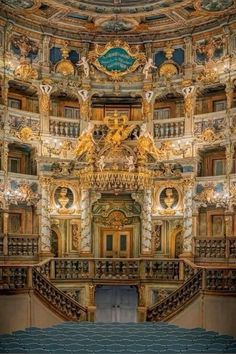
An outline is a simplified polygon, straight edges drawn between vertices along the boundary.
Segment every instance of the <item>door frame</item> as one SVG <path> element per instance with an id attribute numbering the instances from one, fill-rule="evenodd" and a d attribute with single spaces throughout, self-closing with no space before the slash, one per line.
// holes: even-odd
<path id="1" fill-rule="evenodd" d="M 129 232 L 130 234 L 130 253 L 129 257 L 120 257 L 123 258 L 132 258 L 133 256 L 133 227 L 122 228 L 121 230 L 112 228 L 110 227 L 101 227 L 100 230 L 99 235 L 100 233 L 100 257 L 103 257 L 104 259 L 104 253 L 103 244 L 104 246 L 103 240 L 104 234 L 105 232 L 109 232 L 113 233 L 118 232 L 122 233 L 122 231 L 125 232 Z M 120 258 L 118 257 L 113 257 L 116 258 Z"/>

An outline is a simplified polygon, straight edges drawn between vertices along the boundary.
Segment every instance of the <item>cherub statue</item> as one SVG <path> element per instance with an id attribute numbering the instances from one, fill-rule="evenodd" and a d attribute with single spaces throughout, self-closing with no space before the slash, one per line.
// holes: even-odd
<path id="1" fill-rule="evenodd" d="M 143 74 L 145 75 L 145 79 L 149 78 L 148 77 L 149 71 L 151 68 L 157 69 L 157 68 L 153 63 L 153 59 L 151 58 L 149 58 L 146 62 L 143 69 Z"/>
<path id="2" fill-rule="evenodd" d="M 82 133 L 78 139 L 74 150 L 74 154 L 78 157 L 80 157 L 83 153 L 87 152 L 91 153 L 94 151 L 95 147 L 95 143 L 93 137 L 94 124 L 91 122 L 89 122 L 88 126 Z"/>
<path id="3" fill-rule="evenodd" d="M 79 66 L 83 66 L 83 70 L 86 78 L 87 77 L 88 78 L 89 77 L 90 69 L 88 62 L 88 61 L 84 55 L 83 58 L 82 56 L 80 62 L 75 65 Z"/>

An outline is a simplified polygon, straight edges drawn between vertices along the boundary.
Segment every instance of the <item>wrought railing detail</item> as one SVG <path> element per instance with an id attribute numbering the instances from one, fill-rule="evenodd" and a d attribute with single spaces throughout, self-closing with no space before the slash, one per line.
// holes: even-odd
<path id="1" fill-rule="evenodd" d="M 202 286 L 202 278 L 203 270 L 201 269 L 179 288 L 157 304 L 155 304 L 147 310 L 147 321 L 160 321 L 169 319 L 171 317 L 179 310 L 184 306 L 192 299 L 194 298 L 197 293 L 198 293 Z"/>
<path id="2" fill-rule="evenodd" d="M 170 260 L 149 260 L 145 262 L 145 274 L 146 278 L 149 278 L 163 280 L 179 280 L 179 261 L 177 260 L 172 261 Z"/>
<path id="3" fill-rule="evenodd" d="M 27 286 L 27 278 L 28 280 L 27 271 L 27 267 L 13 266 L 2 266 L 4 267 L 0 267 L 0 289 L 3 290 L 7 289 L 10 290 L 26 288 Z"/>
<path id="4" fill-rule="evenodd" d="M 236 269 L 206 269 L 206 290 L 215 291 L 230 291 L 235 292 L 236 290 Z"/>
<path id="5" fill-rule="evenodd" d="M 55 262 L 55 279 L 58 280 L 62 279 L 64 280 L 68 280 L 88 278 L 89 276 L 89 261 L 87 260 L 68 260 L 70 259 L 64 260 L 59 260 L 57 259 L 53 262 Z"/>
<path id="6" fill-rule="evenodd" d="M 95 278 L 98 279 L 135 279 L 139 277 L 139 261 L 135 260 L 96 260 L 95 263 Z"/>
<path id="7" fill-rule="evenodd" d="M 39 296 L 51 306 L 65 319 L 69 320 L 78 321 L 82 319 L 85 320 L 87 319 L 87 309 L 82 306 L 68 295 L 64 293 L 55 286 L 39 272 L 33 267 L 33 288 Z"/>

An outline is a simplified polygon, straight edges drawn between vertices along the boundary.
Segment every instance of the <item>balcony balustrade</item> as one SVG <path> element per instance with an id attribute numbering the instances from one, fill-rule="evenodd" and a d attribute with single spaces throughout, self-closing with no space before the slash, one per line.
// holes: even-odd
<path id="1" fill-rule="evenodd" d="M 31 257 L 37 258 L 39 251 L 39 236 L 37 235 L 8 235 L 1 235 L 0 238 L 0 257 L 4 256 L 5 257 L 28 257 L 33 258 Z"/>
<path id="2" fill-rule="evenodd" d="M 79 136 L 80 130 L 80 123 L 78 120 L 65 118 L 51 117 L 50 118 L 50 124 L 49 128 L 50 134 L 54 136 L 72 138 L 76 138 Z"/>
<path id="3" fill-rule="evenodd" d="M 185 119 L 183 118 L 174 118 L 172 119 L 164 119 L 156 121 L 154 121 L 154 138 L 162 139 L 183 137 L 184 136 L 185 124 Z"/>
<path id="4" fill-rule="evenodd" d="M 236 256 L 236 237 L 197 237 L 193 239 L 194 249 L 194 255 L 195 259 L 199 259 L 220 260 L 220 259 L 224 261 L 224 260 L 229 259 L 235 260 Z"/>

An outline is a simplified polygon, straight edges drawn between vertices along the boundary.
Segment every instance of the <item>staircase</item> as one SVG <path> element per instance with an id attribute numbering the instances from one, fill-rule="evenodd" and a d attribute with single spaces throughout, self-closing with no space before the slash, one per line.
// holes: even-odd
<path id="1" fill-rule="evenodd" d="M 77 322 L 65 322 L 50 328 L 41 329 L 39 328 L 29 328 L 24 331 L 19 331 L 15 332 L 10 335 L 0 335 L 0 353 L 30 353 L 34 354 L 47 353 L 141 353 L 145 354 L 150 353 L 236 353 L 236 339 L 230 336 L 222 335 L 212 331 L 206 331 L 200 328 L 190 329 L 180 328 L 176 326 L 161 322 L 157 323 L 128 323 L 124 324 L 112 323 L 105 324 L 101 323 Z"/>

